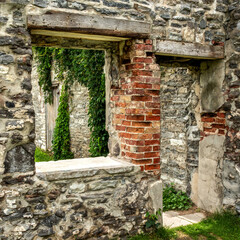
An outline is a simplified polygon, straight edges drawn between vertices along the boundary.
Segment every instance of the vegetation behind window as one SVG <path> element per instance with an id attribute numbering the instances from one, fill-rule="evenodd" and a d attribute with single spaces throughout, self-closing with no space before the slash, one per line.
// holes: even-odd
<path id="1" fill-rule="evenodd" d="M 87 87 L 89 91 L 89 108 L 88 112 L 89 118 L 88 123 L 91 133 L 89 151 L 92 157 L 105 156 L 108 154 L 108 134 L 105 128 L 105 78 L 103 70 L 105 62 L 103 51 L 87 50 L 63 49 L 39 47 L 35 47 L 34 50 L 36 60 L 38 64 L 39 84 L 44 93 L 46 103 L 52 104 L 53 98 L 52 83 L 50 75 L 53 61 L 56 63 L 56 67 L 57 79 L 63 84 L 58 111 L 58 116 L 56 120 L 56 126 L 54 130 L 53 148 L 54 156 L 54 160 L 74 158 L 70 150 L 71 140 L 70 142 L 69 119 L 69 102 L 71 97 L 70 90 L 74 82 L 77 82 Z"/>

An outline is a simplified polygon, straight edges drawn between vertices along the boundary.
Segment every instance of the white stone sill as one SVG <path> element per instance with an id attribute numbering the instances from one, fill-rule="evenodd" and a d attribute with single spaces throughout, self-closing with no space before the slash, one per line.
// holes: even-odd
<path id="1" fill-rule="evenodd" d="M 97 175 L 101 173 L 114 174 L 136 172 L 140 171 L 140 167 L 132 164 L 125 161 L 122 161 L 118 159 L 114 159 L 109 157 L 98 157 L 94 158 L 85 158 L 66 160 L 55 161 L 45 162 L 39 162 L 35 163 L 36 171 L 36 175 L 41 178 L 50 181 L 58 180 L 63 179 L 68 179 L 86 177 L 91 177 Z"/>

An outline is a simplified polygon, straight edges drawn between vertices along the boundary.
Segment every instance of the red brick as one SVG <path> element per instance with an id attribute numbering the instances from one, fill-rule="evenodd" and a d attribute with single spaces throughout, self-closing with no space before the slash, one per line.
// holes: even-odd
<path id="1" fill-rule="evenodd" d="M 160 164 L 154 164 L 150 165 L 145 165 L 145 170 L 149 170 L 160 169 Z"/>
<path id="2" fill-rule="evenodd" d="M 115 114 L 115 118 L 120 119 L 125 119 L 125 115 L 123 114 Z"/>
<path id="3" fill-rule="evenodd" d="M 160 158 L 154 158 L 153 161 L 154 164 L 160 163 Z"/>
<path id="4" fill-rule="evenodd" d="M 133 76 L 152 76 L 153 72 L 152 71 L 144 70 L 133 70 L 132 73 Z"/>
<path id="5" fill-rule="evenodd" d="M 152 88 L 152 84 L 142 83 L 134 83 L 134 87 L 137 88 L 151 89 Z"/>
<path id="6" fill-rule="evenodd" d="M 136 150 L 138 152 L 152 152 L 152 146 L 140 146 L 142 147 L 137 147 Z"/>
<path id="7" fill-rule="evenodd" d="M 214 128 L 204 128 L 204 132 L 205 132 L 208 133 L 206 132 L 213 133 L 214 133 L 218 130 Z"/>
<path id="8" fill-rule="evenodd" d="M 160 145 L 160 141 L 158 140 L 145 140 L 145 145 Z"/>
<path id="9" fill-rule="evenodd" d="M 115 107 L 120 107 L 125 108 L 126 107 L 126 103 L 122 102 L 116 102 L 115 105 Z"/>
<path id="10" fill-rule="evenodd" d="M 153 102 L 160 102 L 160 97 L 153 97 Z"/>
<path id="11" fill-rule="evenodd" d="M 160 120 L 160 116 L 146 116 L 146 120 L 149 121 L 159 121 Z"/>
<path id="12" fill-rule="evenodd" d="M 149 127 L 153 124 L 150 122 L 134 122 L 133 121 L 132 126 L 139 127 Z"/>
<path id="13" fill-rule="evenodd" d="M 131 121 L 129 121 L 123 120 L 122 123 L 122 125 L 127 126 L 131 126 Z"/>
<path id="14" fill-rule="evenodd" d="M 160 150 L 160 146 L 153 146 L 153 151 L 159 151 Z"/>
<path id="15" fill-rule="evenodd" d="M 131 139 L 131 137 L 132 137 L 130 133 L 120 132 L 119 135 L 121 137 Z"/>
<path id="16" fill-rule="evenodd" d="M 111 101 L 119 101 L 119 96 L 113 96 L 112 98 L 111 96 Z"/>
<path id="17" fill-rule="evenodd" d="M 144 120 L 144 115 L 127 115 L 126 118 L 128 120 L 134 120 L 139 121 Z"/>
<path id="18" fill-rule="evenodd" d="M 144 154 L 142 153 L 135 153 L 127 152 L 124 154 L 128 157 L 135 159 L 140 159 L 144 157 Z"/>
<path id="19" fill-rule="evenodd" d="M 127 138 L 126 143 L 126 144 L 140 146 L 144 146 L 145 142 L 144 140 L 139 140 L 141 141 L 137 140 L 128 140 Z"/>
<path id="20" fill-rule="evenodd" d="M 131 99 L 133 101 L 152 101 L 152 97 L 150 96 L 132 96 Z"/>
<path id="21" fill-rule="evenodd" d="M 202 122 L 215 122 L 215 118 L 213 118 L 207 117 L 209 118 L 205 117 L 202 117 L 201 121 L 202 119 Z"/>
<path id="22" fill-rule="evenodd" d="M 224 118 L 216 118 L 216 123 L 219 123 L 226 124 L 226 119 Z"/>
<path id="23" fill-rule="evenodd" d="M 150 45 L 154 42 L 150 39 L 147 39 L 146 38 L 145 43 Z"/>
<path id="24" fill-rule="evenodd" d="M 153 59 L 151 58 L 136 57 L 134 57 L 133 60 L 133 62 L 146 63 L 150 64 L 153 63 Z"/>
<path id="25" fill-rule="evenodd" d="M 212 127 L 215 128 L 221 129 L 225 129 L 227 127 L 223 124 L 212 124 Z"/>
<path id="26" fill-rule="evenodd" d="M 147 94 L 155 96 L 159 96 L 160 92 L 159 90 L 146 90 L 146 94 Z"/>
<path id="27" fill-rule="evenodd" d="M 225 130 L 219 129 L 218 133 L 221 135 L 225 135 Z"/>
<path id="28" fill-rule="evenodd" d="M 221 118 L 225 118 L 225 113 L 219 112 L 221 113 L 217 113 L 217 116 Z"/>
<path id="29" fill-rule="evenodd" d="M 144 64 L 140 63 L 135 63 L 137 64 L 132 64 L 126 65 L 126 70 L 139 69 L 144 69 Z"/>
<path id="30" fill-rule="evenodd" d="M 155 103 L 151 102 L 146 102 L 145 105 L 146 107 L 151 108 L 155 108 L 160 109 L 160 103 L 157 103 L 153 102 Z"/>
<path id="31" fill-rule="evenodd" d="M 143 159 L 141 160 L 132 160 L 132 163 L 138 165 L 152 164 L 153 163 L 152 159 Z"/>
<path id="32" fill-rule="evenodd" d="M 153 89 L 160 90 L 160 84 L 153 84 L 153 88 L 152 86 Z"/>
<path id="33" fill-rule="evenodd" d="M 152 134 L 142 134 L 137 137 L 140 139 L 151 139 L 152 138 Z"/>
<path id="34" fill-rule="evenodd" d="M 140 50 L 147 50 L 152 51 L 152 45 L 140 44 L 136 44 L 135 47 L 135 49 Z"/>
<path id="35" fill-rule="evenodd" d="M 128 132 L 141 133 L 145 132 L 144 131 L 144 128 L 137 128 L 131 127 L 127 127 L 126 130 Z"/>
<path id="36" fill-rule="evenodd" d="M 153 134 L 153 139 L 160 139 L 160 134 Z"/>
<path id="37" fill-rule="evenodd" d="M 152 114 L 160 114 L 160 109 L 154 109 L 153 111 L 152 109 Z"/>
<path id="38" fill-rule="evenodd" d="M 140 95 L 144 95 L 145 93 L 144 89 L 127 89 L 126 92 L 126 94 L 131 95 L 139 94 Z"/>
<path id="39" fill-rule="evenodd" d="M 160 156 L 160 152 L 147 152 L 143 154 L 145 155 L 144 156 L 145 158 L 158 157 Z"/>
<path id="40" fill-rule="evenodd" d="M 123 90 L 114 90 L 114 94 L 117 95 L 124 95 L 125 93 L 125 91 Z"/>
<path id="41" fill-rule="evenodd" d="M 125 131 L 126 129 L 126 127 L 119 125 L 117 125 L 116 128 L 116 130 L 121 131 Z"/>
<path id="42" fill-rule="evenodd" d="M 151 83 L 160 83 L 160 78 L 152 77 L 148 77 L 146 80 L 147 84 L 148 83 L 150 82 Z"/>

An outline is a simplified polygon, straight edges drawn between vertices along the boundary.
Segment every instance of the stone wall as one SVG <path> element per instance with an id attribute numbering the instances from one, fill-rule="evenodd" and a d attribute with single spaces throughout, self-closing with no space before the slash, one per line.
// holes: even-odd
<path id="1" fill-rule="evenodd" d="M 47 141 L 46 136 L 46 108 L 44 100 L 44 94 L 40 87 L 38 83 L 38 79 L 37 66 L 36 62 L 34 61 L 32 65 L 31 81 L 32 83 L 32 94 L 34 109 L 36 115 L 35 120 L 35 135 L 36 133 L 35 142 L 36 146 L 46 151 L 47 150 L 47 146 L 46 141 Z"/>
<path id="2" fill-rule="evenodd" d="M 198 168 L 198 146 L 200 138 L 199 129 L 197 122 L 199 113 L 197 108 L 199 103 L 199 96 L 197 96 L 199 90 L 200 70 L 198 61 L 192 62 L 192 64 L 187 62 L 180 62 L 184 60 L 179 58 L 179 61 L 158 56 L 158 63 L 160 64 L 161 78 L 160 98 L 161 104 L 161 143 L 160 147 L 161 169 L 161 177 L 165 184 L 174 183 L 177 188 L 186 191 L 191 192 L 191 181 L 193 172 Z"/>
<path id="3" fill-rule="evenodd" d="M 0 29 L 0 88 L 1 92 L 0 101 L 0 170 L 4 177 L 8 177 L 13 187 L 19 187 L 18 183 L 22 178 L 14 178 L 17 172 L 33 174 L 35 166 L 33 161 L 35 132 L 34 127 L 34 113 L 32 101 L 30 76 L 32 55 L 31 48 L 31 40 L 45 46 L 77 47 L 107 49 L 106 68 L 105 66 L 108 92 L 107 99 L 107 126 L 110 136 L 109 143 L 111 154 L 140 165 L 143 170 L 153 171 L 158 175 L 160 171 L 160 78 L 160 67 L 156 62 L 154 48 L 155 40 L 188 41 L 197 47 L 196 42 L 212 46 L 208 49 L 214 49 L 214 45 L 225 45 L 225 57 L 222 68 L 220 62 L 215 61 L 202 63 L 201 69 L 200 86 L 199 95 L 200 101 L 199 112 L 202 118 L 195 118 L 192 110 L 195 105 L 195 90 L 182 95 L 190 100 L 184 107 L 187 111 L 182 113 L 190 120 L 185 122 L 186 126 L 180 130 L 185 133 L 186 147 L 183 154 L 187 161 L 185 174 L 179 183 L 184 183 L 184 187 L 189 193 L 189 181 L 191 178 L 191 198 L 211 203 L 218 202 L 217 207 L 231 206 L 239 211 L 239 60 L 239 0 L 233 0 L 173 0 L 147 1 L 131 0 L 127 1 L 109 0 L 70 1 L 60 0 L 1 0 Z M 149 35 L 149 39 L 130 40 L 125 42 L 110 43 L 92 40 L 76 39 L 58 42 L 57 37 L 30 36 L 26 26 L 26 15 L 35 14 L 51 13 L 55 11 L 77 13 L 106 16 L 111 24 L 111 18 L 140 21 L 150 24 L 152 31 Z M 211 194 L 206 195 L 202 183 L 206 181 L 205 176 L 206 172 L 208 178 Z M 199 146 L 198 163 L 199 167 L 196 171 L 197 161 L 197 152 L 199 135 L 196 125 L 201 132 L 201 140 Z M 188 78 L 182 83 L 193 90 L 193 79 Z M 215 176 L 210 178 L 212 171 L 205 172 L 208 161 L 211 161 L 211 166 Z M 210 203 L 205 209 L 213 211 L 215 207 Z M 171 142 L 180 142 L 178 138 Z M 29 191 L 29 185 L 23 191 Z M 209 151 L 201 151 L 208 147 Z M 182 97 L 177 95 L 173 92 L 175 97 Z M 111 29 L 113 34 L 115 29 Z M 216 154 L 211 155 L 211 151 Z"/>
<path id="4" fill-rule="evenodd" d="M 84 170 L 85 169 L 77 169 L 74 171 L 39 172 L 35 177 L 25 177 L 19 174 L 10 179 L 6 177 L 2 179 L 2 185 L 0 189 L 0 239 L 12 240 L 21 239 L 29 240 L 34 239 L 111 239 L 117 237 L 122 239 L 129 234 L 135 234 L 141 231 L 145 223 L 144 217 L 147 211 L 153 211 L 153 205 L 160 201 L 152 196 L 152 188 L 156 187 L 156 180 L 152 177 L 146 177 L 147 175 L 141 172 L 139 167 L 124 165 L 126 166 L 96 168 Z M 161 182 L 158 186 L 158 197 L 161 192 Z"/>
<path id="5" fill-rule="evenodd" d="M 74 158 L 78 158 L 89 157 L 90 130 L 88 126 L 88 108 L 89 100 L 88 89 L 78 83 L 74 83 L 71 89 L 71 98 L 69 103 L 70 107 L 70 120 L 69 124 L 71 140 L 71 150 L 74 154 Z M 52 114 L 54 118 L 50 120 L 55 127 L 55 122 L 57 115 L 57 109 L 59 104 L 59 100 L 61 89 L 61 84 L 57 83 L 57 91 L 53 92 L 59 96 L 54 96 L 54 106 L 52 107 L 44 103 L 44 94 L 40 88 L 38 82 L 39 79 L 37 71 L 37 63 L 33 60 L 33 67 L 31 76 L 32 80 L 33 89 L 32 90 L 34 109 L 36 114 L 35 121 L 36 136 L 35 141 L 36 146 L 44 150 L 51 150 L 52 143 L 51 145 L 52 140 L 49 141 L 47 134 L 49 134 L 49 131 L 53 132 L 53 128 L 47 125 L 50 124 L 47 119 L 49 119 L 48 115 Z M 51 75 L 52 77 L 52 82 L 56 82 L 55 77 L 54 64 Z"/>
<path id="6" fill-rule="evenodd" d="M 225 14 L 228 10 L 228 1 L 216 0 L 205 0 L 201 1 L 195 0 L 174 0 L 146 1 L 130 0 L 124 1 L 102 0 L 73 0 L 69 1 L 65 0 L 31 0 L 32 5 L 29 5 L 29 13 L 35 14 L 39 12 L 44 12 L 50 9 L 57 9 L 62 11 L 75 12 L 79 12 L 85 14 L 93 14 L 122 19 L 136 20 L 151 23 L 153 27 L 152 36 L 155 38 L 167 39 L 175 41 L 194 42 L 212 44 L 218 44 L 225 41 L 225 33 L 223 24 L 222 24 L 225 17 Z"/>
<path id="7" fill-rule="evenodd" d="M 227 24 L 228 41 L 226 43 L 226 71 L 225 82 L 224 86 L 226 103 L 225 102 L 227 132 L 226 136 L 224 157 L 223 160 L 223 193 L 224 197 L 223 200 L 223 204 L 227 206 L 236 206 L 237 211 L 240 213 L 240 10 L 239 1 L 232 1 L 232 5 L 230 5 L 229 10 L 229 20 Z"/>
<path id="8" fill-rule="evenodd" d="M 91 154 L 89 152 L 90 134 L 90 130 L 88 126 L 88 114 L 89 96 L 88 89 L 78 83 L 74 83 L 72 87 L 71 88 L 71 93 L 72 95 L 70 105 L 70 120 L 69 124 L 71 140 L 71 150 L 74 154 L 74 158 L 80 158 L 87 157 Z"/>

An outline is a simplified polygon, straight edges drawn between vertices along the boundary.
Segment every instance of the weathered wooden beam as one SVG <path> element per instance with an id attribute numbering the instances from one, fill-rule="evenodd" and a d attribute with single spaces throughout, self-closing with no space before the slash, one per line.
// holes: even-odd
<path id="1" fill-rule="evenodd" d="M 27 20 L 27 25 L 29 29 L 40 29 L 58 31 L 78 33 L 94 35 L 99 35 L 120 37 L 129 38 L 145 38 L 149 37 L 151 29 L 151 25 L 148 23 L 136 21 L 127 20 L 111 18 L 104 17 L 96 15 L 91 15 L 76 14 L 64 12 L 58 12 L 50 11 L 45 14 L 41 15 L 28 15 Z"/>
<path id="2" fill-rule="evenodd" d="M 31 39 L 32 46 L 53 47 L 59 48 L 80 49 L 91 49 L 102 50 L 109 49 L 118 48 L 118 42 L 104 41 L 99 41 L 87 39 L 78 39 L 74 38 L 58 37 L 54 36 L 38 35 L 33 35 L 32 34 Z"/>
<path id="3" fill-rule="evenodd" d="M 45 30 L 39 30 L 34 29 L 30 31 L 32 35 L 39 35 L 57 37 L 61 37 L 79 39 L 86 39 L 100 41 L 111 41 L 115 42 L 124 41 L 130 38 L 116 37 L 99 35 L 87 34 L 68 32 L 57 31 Z"/>
<path id="4" fill-rule="evenodd" d="M 154 43 L 154 52 L 158 55 L 172 56 L 181 57 L 193 58 L 202 59 L 223 59 L 224 57 L 224 47 L 222 46 L 215 46 L 205 45 L 197 43 L 190 43 L 178 42 L 170 41 L 156 40 Z"/>

